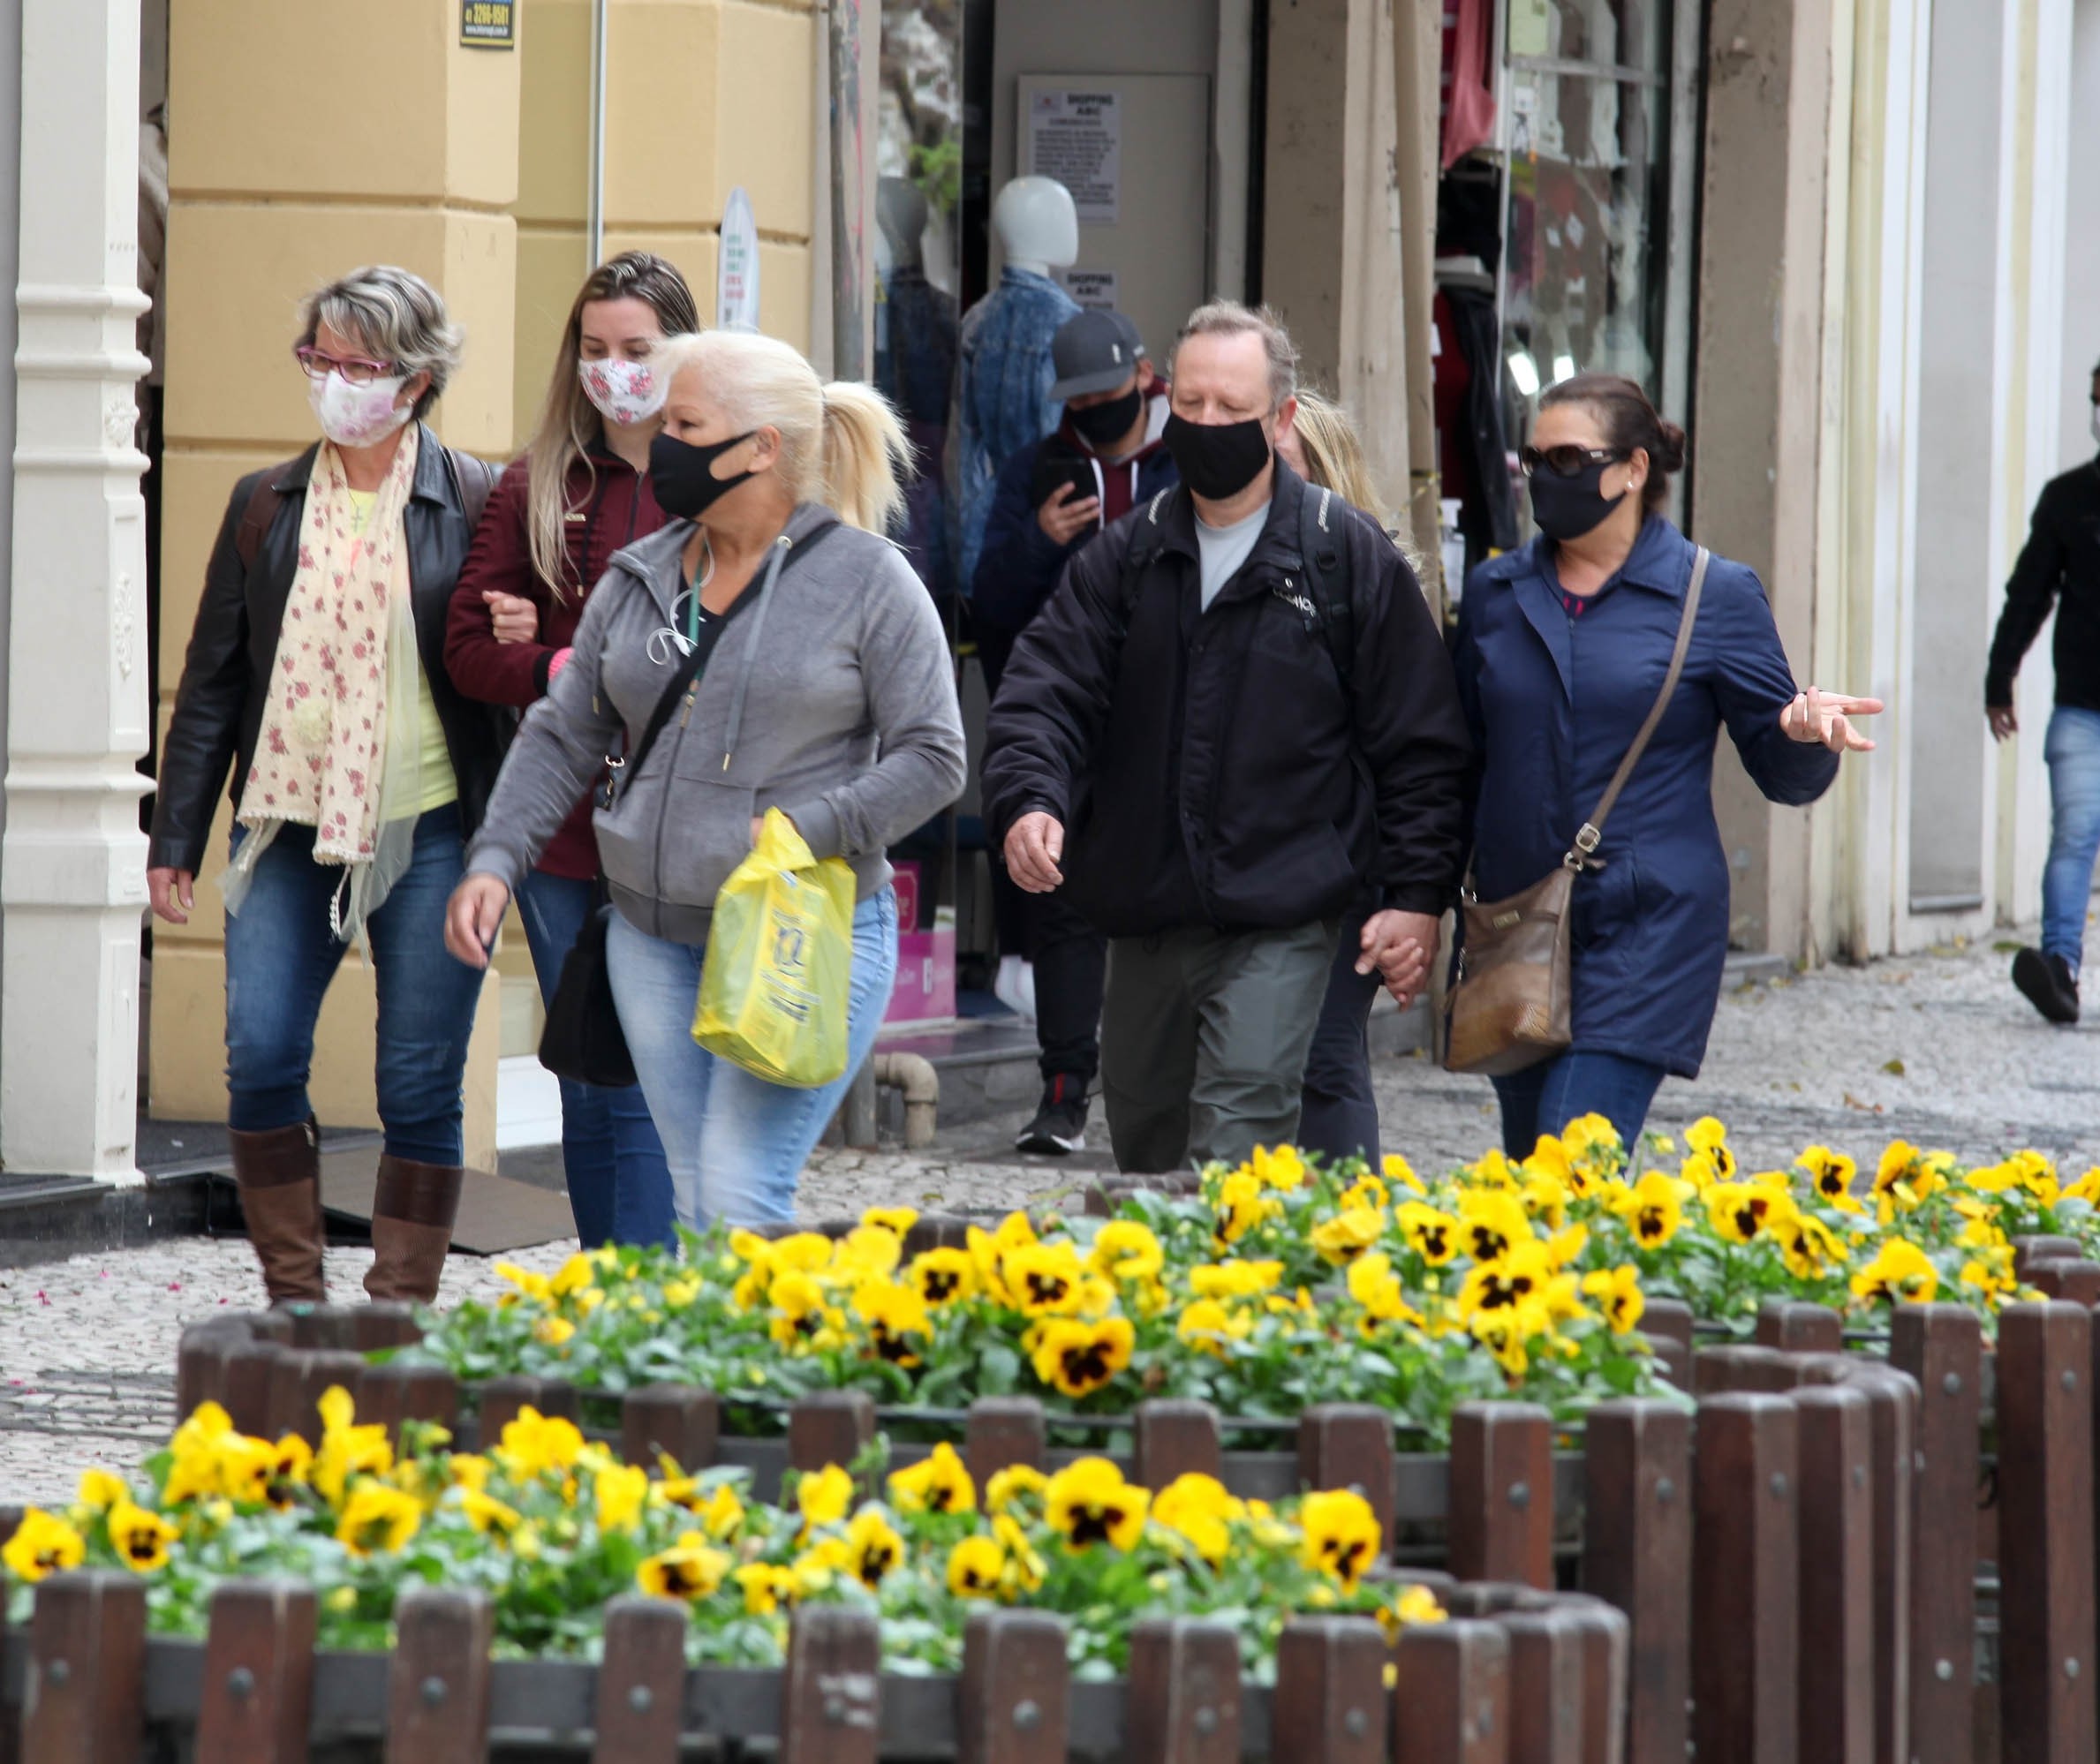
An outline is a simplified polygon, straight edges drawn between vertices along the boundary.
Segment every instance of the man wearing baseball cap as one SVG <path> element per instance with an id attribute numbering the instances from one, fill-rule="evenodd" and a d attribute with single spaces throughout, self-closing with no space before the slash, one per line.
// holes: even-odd
<path id="1" fill-rule="evenodd" d="M 2055 1024 L 2075 1024 L 2080 1015 L 2079 975 L 2096 857 L 2100 857 L 2100 459 L 2094 458 L 2048 482 L 2031 513 L 2030 534 L 2013 568 L 1989 658 L 1985 687 L 1986 714 L 1992 735 L 2002 743 L 2018 731 L 2012 687 L 2021 660 L 2054 606 L 2054 705 L 2043 741 L 2052 803 L 2051 841 L 2043 877 L 2042 946 L 2020 949 L 2011 968 L 2013 984 L 2043 1017 Z M 2092 434 L 2100 443 L 2100 364 L 2096 364 L 2090 384 Z"/>
<path id="2" fill-rule="evenodd" d="M 1047 600 L 1071 553 L 1129 509 L 1178 483 L 1175 468 L 1160 439 L 1167 415 L 1166 385 L 1154 373 L 1136 326 L 1120 313 L 1090 308 L 1066 320 L 1053 338 L 1054 398 L 1065 404 L 1059 430 L 1008 457 L 999 472 L 971 592 L 971 612 L 988 693 L 995 696 L 1014 643 Z M 1107 945 L 1101 936 L 1061 897 L 1023 893 L 995 863 L 993 882 L 1001 948 L 998 995 L 1036 1022 L 1045 1093 L 1037 1115 L 1016 1140 L 1021 1150 L 1059 1155 L 1084 1148 L 1089 1090 L 1097 1071 Z"/>

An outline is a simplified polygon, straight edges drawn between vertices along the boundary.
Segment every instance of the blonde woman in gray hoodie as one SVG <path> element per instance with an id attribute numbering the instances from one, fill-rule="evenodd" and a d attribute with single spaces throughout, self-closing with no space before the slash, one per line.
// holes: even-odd
<path id="1" fill-rule="evenodd" d="M 766 810 L 781 808 L 819 857 L 843 856 L 857 877 L 847 1073 L 869 1053 L 895 976 L 897 924 L 886 848 L 958 797 L 965 779 L 964 739 L 946 637 L 924 587 L 883 532 L 900 507 L 909 449 L 891 408 L 865 385 L 823 382 L 790 345 L 752 334 L 718 331 L 670 339 L 655 358 L 670 386 L 649 472 L 669 525 L 617 554 L 513 744 L 449 910 L 447 945 L 461 960 L 482 966 L 512 892 L 569 810 L 612 759 L 612 788 L 593 821 L 614 908 L 607 958 L 623 1031 L 669 1161 L 683 1221 L 749 1225 L 790 1219 L 798 1173 L 850 1081 L 807 1090 L 773 1084 L 701 1050 L 691 1034 L 710 916 L 720 887 L 752 848 Z M 699 671 L 631 776 L 617 758 L 638 746 L 661 700 L 698 657 Z"/>

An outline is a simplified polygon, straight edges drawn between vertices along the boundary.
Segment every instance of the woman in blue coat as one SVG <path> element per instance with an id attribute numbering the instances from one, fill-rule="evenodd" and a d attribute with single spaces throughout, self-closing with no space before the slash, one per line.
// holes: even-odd
<path id="1" fill-rule="evenodd" d="M 1521 893 L 1556 867 L 1597 804 L 1660 690 L 1684 607 L 1696 548 L 1658 511 L 1684 456 L 1683 431 L 1662 421 L 1637 384 L 1620 377 L 1590 373 L 1560 382 L 1545 394 L 1523 459 L 1537 539 L 1475 569 L 1463 595 L 1455 660 L 1477 754 L 1473 890 L 1484 901 Z M 1796 687 L 1761 584 L 1749 567 L 1716 557 L 1709 569 L 1684 669 L 1669 706 L 1607 824 L 1594 868 L 1577 878 L 1573 896 L 1573 1046 L 1560 1056 L 1496 1082 L 1508 1154 L 1528 1156 L 1539 1137 L 1590 1112 L 1605 1116 L 1630 1145 L 1665 1075 L 1696 1076 L 1717 1005 L 1728 938 L 1730 877 L 1711 804 L 1711 770 L 1719 728 L 1725 724 L 1749 774 L 1771 801 L 1806 805 L 1830 788 L 1843 752 L 1871 748 L 1852 719 L 1881 710 L 1879 702 Z"/>

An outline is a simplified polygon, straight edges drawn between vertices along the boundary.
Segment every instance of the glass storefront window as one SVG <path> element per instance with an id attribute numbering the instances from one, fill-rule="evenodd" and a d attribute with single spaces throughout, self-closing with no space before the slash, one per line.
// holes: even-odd
<path id="1" fill-rule="evenodd" d="M 1537 391 L 1579 371 L 1624 373 L 1660 398 L 1666 349 L 1669 200 L 1671 0 L 1510 0 L 1504 129 L 1508 166 L 1507 245 L 1501 305 L 1512 444 L 1528 433 Z"/>

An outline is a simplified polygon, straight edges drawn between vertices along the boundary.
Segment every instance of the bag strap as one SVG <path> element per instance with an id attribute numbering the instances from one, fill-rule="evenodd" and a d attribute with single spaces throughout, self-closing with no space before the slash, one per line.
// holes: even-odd
<path id="1" fill-rule="evenodd" d="M 1591 817 L 1578 829 L 1573 847 L 1563 858 L 1567 867 L 1580 871 L 1600 845 L 1605 824 L 1666 711 L 1681 679 L 1711 554 L 1703 546 L 1697 549 L 1672 656 L 1661 688 L 1635 739 L 1619 765 Z"/>
<path id="2" fill-rule="evenodd" d="M 655 705 L 638 741 L 624 758 L 606 758 L 608 773 L 606 788 L 608 800 L 616 794 L 622 779 L 637 776 L 680 698 L 705 667 L 714 646 L 714 641 L 702 641 L 684 655 Z M 841 523 L 827 523 L 798 542 L 790 542 L 789 558 L 812 548 Z M 730 610 L 742 606 L 754 592 L 755 584 L 747 588 Z M 718 640 L 723 621 L 715 622 L 712 635 Z"/>
<path id="3" fill-rule="evenodd" d="M 1333 491 L 1306 483 L 1301 497 L 1300 547 L 1309 592 L 1316 607 L 1322 641 L 1328 652 L 1346 697 L 1350 697 L 1355 644 L 1353 592 L 1348 541 L 1337 530 L 1343 516 L 1337 516 L 1336 507 L 1341 501 Z"/>
<path id="4" fill-rule="evenodd" d="M 280 500 L 276 486 L 279 479 L 299 464 L 302 456 L 278 464 L 260 475 L 244 508 L 235 536 L 236 553 L 245 571 L 252 571 L 276 516 Z"/>
<path id="5" fill-rule="evenodd" d="M 448 447 L 443 451 L 470 533 L 477 528 L 495 486 L 502 471 L 502 466 L 472 454 Z"/>

